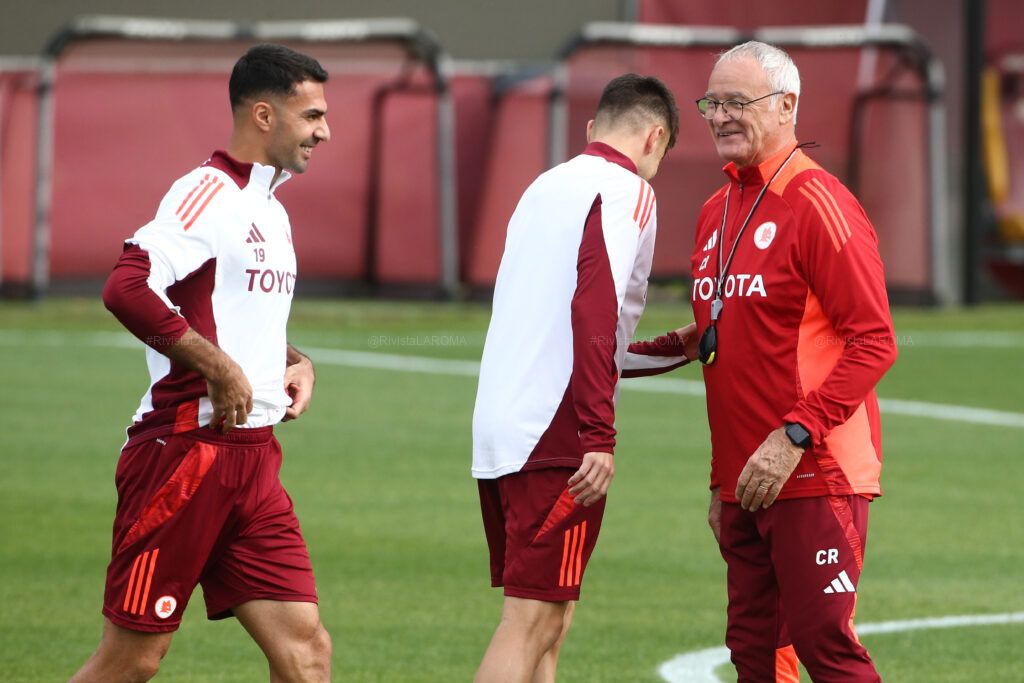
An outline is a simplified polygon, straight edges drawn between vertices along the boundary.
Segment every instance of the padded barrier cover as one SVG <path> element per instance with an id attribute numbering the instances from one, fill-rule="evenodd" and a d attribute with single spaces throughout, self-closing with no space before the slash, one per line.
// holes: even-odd
<path id="1" fill-rule="evenodd" d="M 539 77 L 519 84 L 502 95 L 497 105 L 480 195 L 478 216 L 470 242 L 465 281 L 471 286 L 485 288 L 493 286 L 504 247 L 507 224 L 523 192 L 536 177 L 548 167 L 548 133 L 549 97 L 552 84 L 549 77 Z"/>
<path id="2" fill-rule="evenodd" d="M 752 28 L 756 27 L 863 23 L 867 4 L 866 0 L 845 0 L 841 2 L 823 2 L 819 0 L 787 0 L 783 2 L 752 2 L 745 0 L 710 2 L 706 0 L 637 0 L 637 21 L 643 23 L 653 23 L 718 26 L 733 26 L 739 28 Z"/>
<path id="3" fill-rule="evenodd" d="M 821 146 L 809 152 L 817 161 L 855 190 L 876 228 L 890 285 L 927 289 L 929 283 L 929 239 L 926 204 L 925 105 L 921 102 L 876 100 L 867 106 L 861 168 L 858 179 L 847 178 L 850 129 L 860 56 L 858 50 L 789 51 L 801 70 L 802 92 L 798 114 L 798 137 L 802 142 L 815 141 Z M 717 52 L 706 49 L 634 48 L 595 47 L 576 53 L 569 61 L 569 151 L 576 154 L 584 145 L 586 121 L 593 115 L 602 87 L 615 76 L 628 71 L 657 75 L 672 89 L 680 109 L 680 134 L 675 148 L 670 151 L 653 183 L 658 198 L 659 234 L 652 274 L 653 278 L 687 277 L 697 215 L 705 200 L 725 182 L 721 169 L 724 163 L 717 155 L 705 121 L 697 114 L 694 101 L 704 93 Z M 880 50 L 877 71 L 884 74 L 893 60 Z M 920 87 L 908 82 L 907 89 L 920 92 Z"/>
<path id="4" fill-rule="evenodd" d="M 24 287 L 30 282 L 33 253 L 33 229 L 35 214 L 36 135 L 38 116 L 38 101 L 36 96 L 37 74 L 31 70 L 0 71 L 0 284 Z"/>
<path id="5" fill-rule="evenodd" d="M 51 272 L 54 279 L 97 279 L 105 277 L 119 254 L 122 240 L 151 218 L 170 182 L 204 161 L 212 150 L 226 145 L 231 128 L 226 83 L 232 64 L 248 45 L 239 43 L 195 44 L 134 43 L 123 41 L 92 41 L 73 45 L 60 60 L 55 88 L 55 150 L 53 188 Z M 309 279 L 358 280 L 366 277 L 367 214 L 370 191 L 371 118 L 374 93 L 397 80 L 406 54 L 395 45 L 293 45 L 319 59 L 331 75 L 326 87 L 332 140 L 316 149 L 309 171 L 283 186 L 279 195 L 291 215 L 301 276 Z M 398 127 L 383 136 L 383 159 L 416 159 L 409 172 L 415 171 L 418 189 L 436 186 L 437 164 L 422 162 L 437 146 L 432 114 L 423 119 L 428 97 L 402 97 L 387 103 L 383 114 Z M 381 227 L 408 226 L 424 244 L 437 245 L 436 192 L 421 189 L 411 193 L 382 192 Z M 420 252 L 415 260 L 378 261 L 390 278 L 417 279 L 439 273 L 438 250 Z M 395 176 L 394 166 L 382 162 L 381 172 Z M 424 218 L 414 224 L 403 219 L 406 213 Z"/>

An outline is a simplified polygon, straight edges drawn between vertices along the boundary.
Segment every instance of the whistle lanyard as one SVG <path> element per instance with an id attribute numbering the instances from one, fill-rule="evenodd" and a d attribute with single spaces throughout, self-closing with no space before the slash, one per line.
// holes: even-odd
<path id="1" fill-rule="evenodd" d="M 711 305 L 711 326 L 715 325 L 724 306 L 722 296 L 725 282 L 737 248 L 748 224 L 770 185 L 789 162 L 800 146 L 797 146 L 789 155 L 759 192 L 731 247 L 728 257 L 723 266 L 723 254 L 724 232 L 726 227 L 731 190 L 731 184 L 726 196 L 722 222 L 719 232 L 716 266 L 716 297 Z"/>

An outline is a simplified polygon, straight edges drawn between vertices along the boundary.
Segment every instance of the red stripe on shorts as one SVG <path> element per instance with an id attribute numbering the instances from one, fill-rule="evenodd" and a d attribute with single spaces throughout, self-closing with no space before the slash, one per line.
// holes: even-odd
<path id="1" fill-rule="evenodd" d="M 853 552 L 858 569 L 862 569 L 863 563 L 863 550 L 860 537 L 854 522 L 852 509 L 846 497 L 840 496 L 827 496 L 828 500 L 835 516 Z"/>
<path id="2" fill-rule="evenodd" d="M 150 552 L 147 551 L 143 553 L 139 570 L 137 581 L 133 595 L 133 599 L 130 611 L 132 613 L 138 613 L 139 601 L 141 596 L 142 578 L 142 574 L 145 573 Z"/>
<path id="3" fill-rule="evenodd" d="M 137 614 L 141 616 L 145 612 L 151 585 L 153 575 L 159 553 L 159 548 L 155 548 L 151 557 L 144 589 L 139 610 Z"/>
<path id="4" fill-rule="evenodd" d="M 586 521 L 572 527 L 564 532 L 564 541 L 562 565 L 560 569 L 559 586 L 562 587 L 579 585 L 582 568 L 582 554 L 586 531 Z"/>
<path id="5" fill-rule="evenodd" d="M 197 441 L 187 453 L 169 479 L 154 495 L 130 529 L 119 547 L 119 552 L 142 536 L 154 530 L 173 516 L 190 500 L 217 457 L 217 449 L 215 445 Z M 141 574 L 138 583 L 141 584 Z"/>
<path id="6" fill-rule="evenodd" d="M 581 577 L 583 552 L 586 535 L 586 530 L 587 522 L 584 520 L 581 524 L 580 539 L 577 551 L 576 566 L 573 585 L 579 585 Z"/>
<path id="7" fill-rule="evenodd" d="M 572 511 L 576 505 L 574 501 L 573 496 L 566 488 L 561 494 L 551 509 L 540 529 L 532 540 L 535 541 L 567 517 Z"/>
<path id="8" fill-rule="evenodd" d="M 125 598 L 123 606 L 123 611 L 129 611 L 129 608 L 134 586 L 136 579 L 136 572 L 141 559 L 141 554 L 136 557 L 131 569 L 128 586 L 125 594 Z"/>

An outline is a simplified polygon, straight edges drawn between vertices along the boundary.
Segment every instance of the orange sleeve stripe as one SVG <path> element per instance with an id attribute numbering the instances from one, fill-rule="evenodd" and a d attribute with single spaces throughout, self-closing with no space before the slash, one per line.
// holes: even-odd
<path id="1" fill-rule="evenodd" d="M 183 208 L 186 204 L 190 200 L 197 190 L 205 184 L 209 178 L 209 174 L 206 174 L 195 187 L 192 188 L 192 189 L 184 199 L 176 211 L 176 215 L 181 214 Z"/>
<path id="2" fill-rule="evenodd" d="M 141 557 L 141 555 L 137 555 L 131 569 L 129 583 L 125 594 L 125 598 L 123 606 L 123 610 L 127 612 L 129 608 L 132 594 L 136 578 L 136 574 Z"/>
<path id="3" fill-rule="evenodd" d="M 833 198 L 829 192 L 823 188 L 819 188 L 812 183 L 808 183 L 807 188 L 820 199 L 821 204 L 832 219 L 832 224 L 841 242 L 845 245 L 849 235 L 842 229 L 842 222 Z"/>
<path id="4" fill-rule="evenodd" d="M 808 170 L 821 169 L 820 165 L 805 154 L 799 149 L 790 162 L 779 174 L 770 186 L 770 190 L 780 196 L 784 193 L 789 183 L 800 174 Z"/>
<path id="5" fill-rule="evenodd" d="M 212 192 L 208 195 L 206 199 L 184 227 L 186 231 L 192 226 L 214 197 L 224 185 L 223 182 L 217 181 L 217 182 Z"/>
<path id="6" fill-rule="evenodd" d="M 159 552 L 159 548 L 153 550 L 153 553 L 150 562 L 139 611 L 136 613 L 140 616 L 145 612 L 149 594 L 152 579 Z"/>
<path id="7" fill-rule="evenodd" d="M 186 221 L 189 215 L 202 198 L 216 182 L 216 179 L 210 182 L 206 182 L 205 179 L 197 188 L 199 191 L 185 210 L 179 215 L 182 222 Z"/>
<path id="8" fill-rule="evenodd" d="M 641 178 L 640 180 L 640 188 L 637 201 L 636 206 L 634 211 L 633 220 L 636 221 L 639 215 L 642 202 L 644 195 L 646 184 Z"/>
<path id="9" fill-rule="evenodd" d="M 643 208 L 640 213 L 640 219 L 641 220 L 637 221 L 638 225 L 643 222 L 652 204 L 653 196 L 654 195 L 653 190 L 650 186 L 648 186 L 644 201 Z"/>
<path id="10" fill-rule="evenodd" d="M 817 210 L 821 219 L 827 230 L 837 252 L 841 251 L 842 247 L 827 215 L 823 208 L 814 197 L 804 186 L 800 186 L 798 191 L 807 198 Z"/>
<path id="11" fill-rule="evenodd" d="M 844 215 L 837 202 L 834 196 L 817 177 L 810 180 L 820 191 L 819 196 L 822 195 L 830 202 L 844 230 L 847 237 L 851 237 L 852 233 L 849 227 Z"/>
<path id="12" fill-rule="evenodd" d="M 652 214 L 653 214 L 655 205 L 656 205 L 656 200 L 653 196 L 653 190 L 652 192 L 652 200 L 648 209 L 646 213 L 645 213 L 639 226 L 641 231 L 641 233 L 648 223 Z"/>

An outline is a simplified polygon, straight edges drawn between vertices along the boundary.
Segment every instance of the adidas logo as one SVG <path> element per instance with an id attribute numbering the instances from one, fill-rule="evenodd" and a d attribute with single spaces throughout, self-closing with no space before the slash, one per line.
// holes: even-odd
<path id="1" fill-rule="evenodd" d="M 266 240 L 257 227 L 255 223 L 251 223 L 251 229 L 249 233 L 249 237 L 247 238 L 246 243 L 257 243 L 266 242 Z"/>
<path id="2" fill-rule="evenodd" d="M 710 238 L 704 247 L 703 251 L 710 251 L 716 246 L 718 234 L 716 230 Z"/>
<path id="3" fill-rule="evenodd" d="M 837 578 L 832 580 L 831 584 L 825 588 L 823 592 L 826 594 L 845 593 L 852 593 L 857 592 L 853 583 L 852 583 L 845 570 L 844 570 L 839 573 Z"/>

